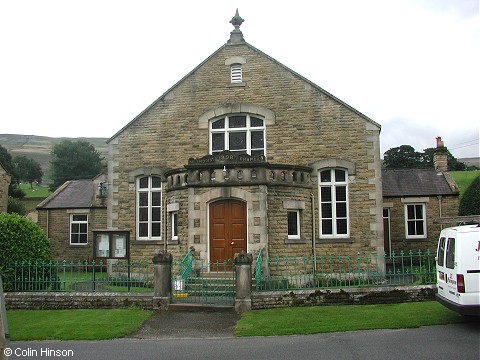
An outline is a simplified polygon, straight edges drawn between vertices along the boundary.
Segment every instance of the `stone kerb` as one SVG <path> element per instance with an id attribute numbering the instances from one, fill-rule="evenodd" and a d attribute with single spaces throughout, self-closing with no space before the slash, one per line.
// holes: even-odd
<path id="1" fill-rule="evenodd" d="M 249 253 L 242 252 L 237 254 L 233 261 L 235 266 L 235 311 L 238 313 L 251 310 L 252 306 L 251 293 L 252 295 L 252 271 L 253 255 Z"/>
<path id="2" fill-rule="evenodd" d="M 171 301 L 172 293 L 171 274 L 173 257 L 171 253 L 165 252 L 158 252 L 153 257 L 152 261 L 154 265 L 154 286 L 153 309 L 167 309 Z"/>

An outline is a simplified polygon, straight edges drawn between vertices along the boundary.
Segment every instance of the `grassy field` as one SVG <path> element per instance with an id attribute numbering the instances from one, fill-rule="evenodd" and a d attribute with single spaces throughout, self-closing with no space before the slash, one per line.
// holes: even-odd
<path id="1" fill-rule="evenodd" d="M 7 311 L 7 315 L 10 337 L 12 341 L 45 340 L 104 340 L 122 337 L 138 329 L 142 323 L 152 315 L 154 311 L 149 311 L 133 308 L 129 309 L 87 309 L 65 310 L 29 310 Z"/>
<path id="2" fill-rule="evenodd" d="M 332 306 L 306 307 L 260 310 L 247 312 L 242 315 L 235 328 L 235 336 L 263 336 L 286 335 L 299 335 L 319 333 L 342 332 L 360 330 L 412 328 L 423 326 L 446 324 L 468 321 L 469 320 L 444 307 L 435 301 L 429 302 L 406 303 L 396 304 Z"/>
<path id="3" fill-rule="evenodd" d="M 480 171 L 476 170 L 473 170 L 469 171 L 456 171 L 450 172 L 450 173 L 459 187 L 460 191 L 460 197 L 462 196 L 465 191 L 473 181 L 476 177 L 480 176 Z"/>

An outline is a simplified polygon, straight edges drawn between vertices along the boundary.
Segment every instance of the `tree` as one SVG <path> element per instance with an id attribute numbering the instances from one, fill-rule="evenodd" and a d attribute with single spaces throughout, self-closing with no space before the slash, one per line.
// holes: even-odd
<path id="1" fill-rule="evenodd" d="M 461 171 L 466 170 L 466 166 L 465 163 L 459 161 L 452 155 L 448 149 L 447 150 L 447 155 L 448 171 Z M 428 149 L 424 149 L 423 160 L 424 163 L 429 167 L 433 168 L 434 166 L 434 162 L 433 160 L 434 156 L 435 148 L 426 148 Z"/>
<path id="2" fill-rule="evenodd" d="M 16 214 L 0 213 L 0 271 L 3 277 L 5 290 L 7 291 L 11 290 L 11 282 L 13 274 L 13 270 L 8 265 L 14 262 L 42 260 L 50 260 L 51 253 L 49 240 L 43 230 L 36 224 L 27 218 Z"/>
<path id="3" fill-rule="evenodd" d="M 5 170 L 9 173 L 11 177 L 11 181 L 9 186 L 8 195 L 11 197 L 20 198 L 24 198 L 25 194 L 19 187 L 19 182 L 17 173 L 13 163 L 11 155 L 8 152 L 4 147 L 0 145 L 0 162 L 3 166 Z"/>
<path id="4" fill-rule="evenodd" d="M 28 182 L 33 189 L 33 182 L 41 182 L 43 176 L 43 172 L 39 163 L 32 159 L 28 158 L 25 156 L 16 156 L 13 160 L 19 180 Z"/>
<path id="5" fill-rule="evenodd" d="M 411 145 L 402 145 L 399 147 L 392 148 L 384 153 L 384 160 L 383 164 L 386 169 L 425 168 L 434 168 L 434 153 L 437 148 L 430 148 L 424 149 L 424 152 L 417 152 Z M 466 167 L 464 163 L 458 161 L 447 149 L 447 153 L 448 171 L 462 170 L 466 170 Z"/>
<path id="6" fill-rule="evenodd" d="M 51 171 L 51 177 L 53 182 L 50 187 L 52 192 L 66 181 L 71 180 L 86 179 L 93 178 L 101 172 L 103 166 L 102 161 L 103 159 L 93 145 L 86 141 L 81 140 L 74 142 L 68 140 L 64 140 L 54 146 L 52 150 Z"/>
<path id="7" fill-rule="evenodd" d="M 459 216 L 474 215 L 480 215 L 480 175 L 476 177 L 465 191 L 460 200 L 459 209 Z"/>
<path id="8" fill-rule="evenodd" d="M 385 152 L 384 157 L 384 167 L 388 169 L 418 168 L 426 167 L 422 158 L 422 154 L 415 151 L 413 147 L 409 145 L 402 145 L 399 147 L 392 148 Z"/>

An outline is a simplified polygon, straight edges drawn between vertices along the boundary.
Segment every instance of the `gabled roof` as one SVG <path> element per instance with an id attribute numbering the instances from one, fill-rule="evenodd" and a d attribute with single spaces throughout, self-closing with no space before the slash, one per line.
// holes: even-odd
<path id="1" fill-rule="evenodd" d="M 51 209 L 74 208 L 89 208 L 94 206 L 95 195 L 94 190 L 94 182 L 91 180 L 74 180 L 72 181 L 67 181 L 52 194 L 38 205 L 36 209 Z"/>
<path id="2" fill-rule="evenodd" d="M 392 170 L 382 169 L 382 176 L 383 197 L 397 197 L 420 196 L 451 195 L 458 195 L 458 188 L 451 178 L 448 173 L 438 173 L 433 169 L 404 169 Z"/>
<path id="3" fill-rule="evenodd" d="M 246 42 L 241 43 L 254 51 L 267 58 L 271 61 L 280 66 L 300 79 L 306 82 L 313 87 L 326 95 L 335 101 L 341 104 L 380 129 L 381 129 L 381 125 L 379 124 L 360 112 L 317 85 L 281 63 L 253 46 Z M 223 45 L 180 80 L 170 88 L 162 95 L 138 115 L 109 139 L 107 140 L 107 144 L 136 122 L 142 115 L 155 106 L 156 103 L 163 100 L 167 95 L 169 93 L 194 73 L 202 66 L 215 56 L 219 52 L 227 46 L 239 46 L 237 45 L 232 45 L 227 43 Z"/>

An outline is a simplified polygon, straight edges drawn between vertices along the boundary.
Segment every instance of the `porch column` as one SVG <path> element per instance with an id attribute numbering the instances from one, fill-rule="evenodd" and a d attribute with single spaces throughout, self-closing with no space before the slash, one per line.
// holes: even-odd
<path id="1" fill-rule="evenodd" d="M 173 258 L 171 253 L 161 251 L 155 254 L 152 260 L 154 267 L 154 286 L 153 309 L 167 309 L 171 301 L 172 291 L 171 276 L 172 266 L 172 262 Z"/>
<path id="2" fill-rule="evenodd" d="M 240 313 L 246 311 L 251 310 L 252 276 L 252 269 L 253 257 L 251 253 L 246 253 L 242 251 L 242 252 L 236 255 L 234 259 L 235 271 L 235 312 Z"/>

